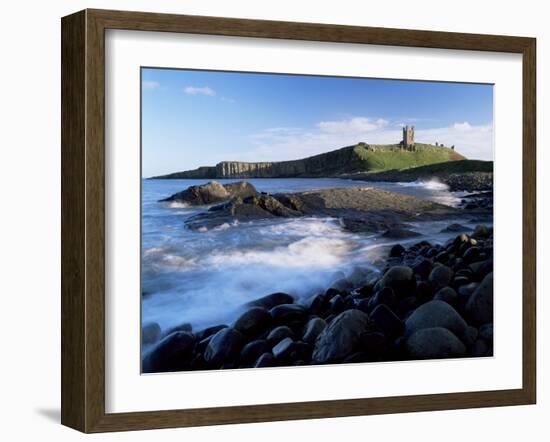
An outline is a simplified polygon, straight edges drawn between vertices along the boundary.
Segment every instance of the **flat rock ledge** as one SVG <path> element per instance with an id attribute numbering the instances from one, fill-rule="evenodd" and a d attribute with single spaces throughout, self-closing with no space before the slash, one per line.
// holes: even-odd
<path id="1" fill-rule="evenodd" d="M 295 193 L 286 193 L 270 194 L 257 192 L 251 184 L 243 182 L 227 190 L 228 185 L 223 186 L 218 183 L 212 182 L 202 186 L 194 186 L 163 201 L 177 201 L 197 205 L 200 201 L 206 204 L 216 198 L 226 198 L 222 203 L 210 207 L 208 211 L 189 218 L 185 223 L 191 230 L 207 230 L 226 224 L 276 218 L 288 218 L 306 216 L 328 216 L 341 219 L 343 227 L 355 232 L 384 230 L 388 231 L 388 236 L 394 237 L 399 234 L 415 235 L 403 230 L 403 222 L 419 218 L 436 217 L 441 218 L 458 213 L 456 209 L 423 199 L 366 186 L 327 189 Z"/>

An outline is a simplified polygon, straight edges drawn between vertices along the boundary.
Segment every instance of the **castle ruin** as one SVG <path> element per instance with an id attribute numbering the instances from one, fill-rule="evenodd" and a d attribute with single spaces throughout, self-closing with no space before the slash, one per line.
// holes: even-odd
<path id="1" fill-rule="evenodd" d="M 415 134 L 415 130 L 414 126 L 408 127 L 410 126 L 404 126 L 402 130 L 403 130 L 403 138 L 401 142 L 400 141 L 401 148 L 405 150 L 414 151 L 415 149 L 415 140 L 414 138 Z"/>

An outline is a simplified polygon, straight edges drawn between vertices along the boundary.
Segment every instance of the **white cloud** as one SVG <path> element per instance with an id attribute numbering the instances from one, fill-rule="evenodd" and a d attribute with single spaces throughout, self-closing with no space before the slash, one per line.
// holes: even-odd
<path id="1" fill-rule="evenodd" d="M 453 126 L 454 129 L 461 131 L 467 131 L 472 129 L 472 126 L 467 122 L 463 122 L 461 123 L 455 123 Z"/>
<path id="2" fill-rule="evenodd" d="M 145 89 L 152 90 L 157 89 L 160 87 L 160 83 L 156 81 L 150 80 L 144 80 L 142 83 L 143 89 Z"/>
<path id="3" fill-rule="evenodd" d="M 381 118 L 354 117 L 346 120 L 326 121 L 320 122 L 310 129 L 286 127 L 270 128 L 251 136 L 252 143 L 255 147 L 251 151 L 243 152 L 240 156 L 242 161 L 276 161 L 297 159 L 333 150 L 338 148 L 355 144 L 361 141 L 373 144 L 381 144 L 398 143 L 402 137 L 402 130 L 394 123 Z M 449 146 L 454 145 L 456 150 L 468 158 L 489 160 L 493 159 L 493 137 L 492 124 L 476 126 L 465 122 L 458 122 L 445 127 L 416 130 L 416 141 L 433 144 L 437 142 Z"/>
<path id="4" fill-rule="evenodd" d="M 184 92 L 187 94 L 192 95 L 198 95 L 215 96 L 216 92 L 211 88 L 206 86 L 204 87 L 198 87 L 188 86 L 184 88 Z"/>
<path id="5" fill-rule="evenodd" d="M 347 120 L 333 121 L 324 121 L 317 124 L 317 126 L 321 131 L 329 133 L 335 133 L 346 134 L 353 133 L 358 135 L 377 130 L 387 126 L 388 121 L 381 119 L 374 120 L 366 117 L 355 117 Z"/>

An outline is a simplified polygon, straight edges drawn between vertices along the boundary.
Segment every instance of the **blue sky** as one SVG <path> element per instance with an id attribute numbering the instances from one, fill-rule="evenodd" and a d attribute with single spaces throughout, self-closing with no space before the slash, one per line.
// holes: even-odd
<path id="1" fill-rule="evenodd" d="M 247 161 L 277 161 L 301 158 L 363 141 L 373 143 L 394 143 L 400 140 L 401 127 L 406 124 L 416 126 L 416 141 L 430 143 L 439 142 L 456 146 L 456 150 L 469 158 L 492 159 L 493 87 L 489 85 L 352 78 L 199 71 L 142 68 L 142 121 L 143 177 L 217 164 L 224 160 Z"/>

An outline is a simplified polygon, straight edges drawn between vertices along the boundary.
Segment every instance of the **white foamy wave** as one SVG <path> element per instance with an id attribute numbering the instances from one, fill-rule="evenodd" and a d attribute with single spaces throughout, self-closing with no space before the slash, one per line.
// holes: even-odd
<path id="1" fill-rule="evenodd" d="M 419 180 L 412 182 L 402 182 L 396 183 L 400 186 L 407 187 L 422 187 L 429 190 L 440 191 L 449 191 L 449 186 L 436 179 L 432 179 L 430 180 Z"/>
<path id="2" fill-rule="evenodd" d="M 172 201 L 167 204 L 169 208 L 179 209 L 183 209 L 188 208 L 191 206 L 187 203 L 175 201 Z"/>
<path id="3" fill-rule="evenodd" d="M 228 252 L 215 253 L 206 258 L 206 263 L 210 265 L 221 266 L 234 266 L 252 264 L 260 264 L 264 266 L 291 268 L 329 268 L 332 266 L 340 264 L 345 256 L 350 251 L 352 244 L 348 241 L 340 239 L 329 239 L 314 237 L 307 237 L 292 243 L 284 247 L 278 247 L 272 250 L 255 250 L 251 248 L 235 250 Z"/>
<path id="4" fill-rule="evenodd" d="M 326 237 L 327 235 L 341 237 L 348 236 L 342 230 L 338 220 L 331 218 L 301 218 L 269 225 L 261 229 L 262 234 L 281 235 L 285 236 L 289 235 L 304 236 L 319 236 Z"/>

